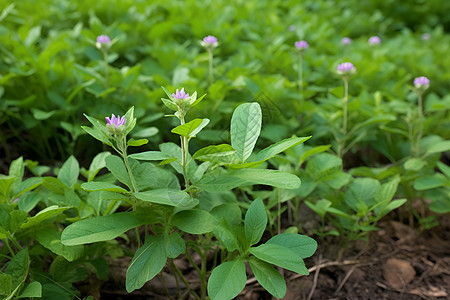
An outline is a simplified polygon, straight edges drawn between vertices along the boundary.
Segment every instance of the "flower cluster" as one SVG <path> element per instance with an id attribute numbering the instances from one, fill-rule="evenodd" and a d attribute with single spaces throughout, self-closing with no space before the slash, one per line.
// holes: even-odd
<path id="1" fill-rule="evenodd" d="M 377 45 L 381 43 L 381 41 L 380 37 L 376 36 L 371 36 L 373 37 L 370 37 L 368 42 L 369 42 L 370 45 Z"/>
<path id="2" fill-rule="evenodd" d="M 215 36 L 209 35 L 205 37 L 204 37 L 202 41 L 201 40 L 201 45 L 206 48 L 214 48 L 218 46 L 219 45 L 218 40 Z"/>
<path id="3" fill-rule="evenodd" d="M 101 35 L 97 37 L 96 42 L 96 47 L 99 49 L 108 49 L 111 45 L 112 42 L 111 41 L 110 37 L 106 35 Z"/>
<path id="4" fill-rule="evenodd" d="M 309 46 L 307 42 L 303 40 L 295 42 L 295 48 L 301 51 L 305 50 L 309 48 Z"/>
<path id="5" fill-rule="evenodd" d="M 348 37 L 343 37 L 341 40 L 341 44 L 345 46 L 346 45 L 350 45 L 352 42 L 352 40 Z"/>
<path id="6" fill-rule="evenodd" d="M 351 62 L 343 62 L 345 63 L 338 64 L 337 69 L 337 73 L 342 75 L 346 75 L 355 73 L 356 72 L 356 68 L 354 66 Z"/>
<path id="7" fill-rule="evenodd" d="M 430 83 L 430 81 L 427 77 L 423 76 L 421 76 L 414 79 L 414 85 L 417 89 L 424 90 L 428 88 Z"/>
<path id="8" fill-rule="evenodd" d="M 123 131 L 126 120 L 125 116 L 120 117 L 120 115 L 119 115 L 116 117 L 113 113 L 111 118 L 107 117 L 105 118 L 107 122 L 107 125 L 106 125 L 109 132 L 113 134 L 121 133 Z"/>
<path id="9" fill-rule="evenodd" d="M 172 96 L 177 99 L 179 100 L 189 98 L 189 94 L 184 91 L 184 88 L 183 88 L 180 90 L 176 89 L 176 93 L 172 93 Z"/>

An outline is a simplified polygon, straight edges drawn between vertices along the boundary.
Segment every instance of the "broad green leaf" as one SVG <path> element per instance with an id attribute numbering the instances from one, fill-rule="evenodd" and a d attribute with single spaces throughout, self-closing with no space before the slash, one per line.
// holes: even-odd
<path id="1" fill-rule="evenodd" d="M 149 202 L 154 203 L 167 205 L 177 207 L 182 207 L 188 205 L 191 201 L 189 194 L 183 191 L 172 189 L 158 189 L 142 192 L 134 193 L 134 196 L 138 199 Z"/>
<path id="2" fill-rule="evenodd" d="M 140 140 L 129 139 L 127 143 L 128 146 L 132 146 L 136 147 L 144 145 L 148 143 L 148 140 L 146 139 L 138 139 Z"/>
<path id="3" fill-rule="evenodd" d="M 167 260 L 167 256 L 165 246 L 165 242 L 163 237 L 153 236 L 149 236 L 143 246 L 137 250 L 126 272 L 126 290 L 130 293 L 135 290 L 140 288 L 148 281 L 158 274 L 163 268 Z"/>
<path id="4" fill-rule="evenodd" d="M 42 287 L 40 282 L 36 281 L 29 283 L 25 288 L 24 290 L 18 298 L 38 298 L 42 297 Z"/>
<path id="5" fill-rule="evenodd" d="M 63 183 L 58 179 L 57 178 L 48 176 L 43 178 L 43 186 L 48 189 L 55 194 L 64 194 L 65 189 L 67 188 L 65 184 Z"/>
<path id="6" fill-rule="evenodd" d="M 195 119 L 185 124 L 178 126 L 171 130 L 172 133 L 174 133 L 190 138 L 194 137 L 199 132 L 205 127 L 207 126 L 210 121 L 209 119 Z"/>
<path id="7" fill-rule="evenodd" d="M 92 181 L 90 182 L 82 183 L 81 188 L 87 191 L 109 191 L 113 192 L 124 193 L 128 192 L 127 190 L 123 188 L 113 184 L 104 182 L 98 182 Z"/>
<path id="8" fill-rule="evenodd" d="M 36 238 L 41 245 L 50 250 L 54 253 L 58 255 L 62 256 L 69 261 L 72 261 L 78 258 L 82 255 L 84 248 L 82 245 L 68 246 L 61 244 L 61 232 L 48 228 L 42 228 L 35 233 Z"/>
<path id="9" fill-rule="evenodd" d="M 31 211 L 43 198 L 42 194 L 35 192 L 29 192 L 20 198 L 18 205 L 19 209 L 27 213 Z"/>
<path id="10" fill-rule="evenodd" d="M 100 141 L 109 146 L 113 146 L 112 145 L 110 138 L 104 130 L 100 130 L 94 127 L 95 128 L 93 128 L 86 126 L 81 126 L 82 129 L 87 133 L 96 139 Z"/>
<path id="11" fill-rule="evenodd" d="M 27 221 L 20 226 L 21 229 L 25 229 L 33 227 L 39 224 L 48 219 L 60 214 L 64 211 L 68 209 L 70 207 L 59 207 L 55 205 L 46 208 L 37 213 L 36 215 L 27 219 Z"/>
<path id="12" fill-rule="evenodd" d="M 395 195 L 397 191 L 398 184 L 400 183 L 400 175 L 399 177 L 398 175 L 393 177 L 393 179 L 383 184 L 378 190 L 375 197 L 375 205 L 370 208 L 371 211 L 374 210 L 376 214 L 377 215 L 378 215 L 383 212 L 384 209 L 393 198 Z"/>
<path id="13" fill-rule="evenodd" d="M 134 106 L 132 106 L 126 113 L 124 116 L 125 116 L 126 121 L 124 125 L 125 127 L 125 129 L 123 133 L 125 136 L 135 127 L 136 123 L 136 118 L 134 118 Z"/>
<path id="14" fill-rule="evenodd" d="M 327 208 L 331 206 L 332 202 L 326 199 L 321 199 L 314 203 L 314 204 L 306 200 L 305 203 L 308 207 L 318 214 L 319 216 L 324 217 L 327 211 Z"/>
<path id="15" fill-rule="evenodd" d="M 172 224 L 177 227 L 181 230 L 188 233 L 193 234 L 202 234 L 213 231 L 216 225 L 216 220 L 211 214 L 206 211 L 198 209 L 193 209 L 189 210 L 184 210 L 176 213 L 172 219 Z"/>
<path id="16" fill-rule="evenodd" d="M 10 296 L 13 296 L 17 292 L 19 288 L 25 280 L 28 274 L 30 264 L 30 260 L 27 247 L 19 251 L 7 265 L 4 273 L 10 275 L 12 278 L 12 285 L 11 289 L 12 293 Z M 7 297 L 10 299 L 13 297 Z"/>
<path id="17" fill-rule="evenodd" d="M 127 170 L 123 161 L 120 157 L 113 155 L 109 155 L 105 160 L 107 169 L 114 175 L 114 177 L 122 183 L 126 185 L 132 190 L 132 186 L 129 174 L 128 174 Z"/>
<path id="18" fill-rule="evenodd" d="M 237 151 L 230 145 L 226 144 L 222 144 L 220 145 L 216 145 L 208 146 L 198 150 L 198 151 L 194 153 L 193 157 L 194 159 L 210 161 L 219 162 L 221 162 L 224 156 L 228 156 L 232 155 Z"/>
<path id="19" fill-rule="evenodd" d="M 312 137 L 310 136 L 306 137 L 293 137 L 283 140 L 264 149 L 259 152 L 256 156 L 255 161 L 265 161 L 284 151 L 285 151 L 290 148 L 305 142 L 306 141 Z"/>
<path id="20" fill-rule="evenodd" d="M 80 168 L 79 169 L 79 164 L 75 157 L 71 156 L 70 156 L 63 165 L 59 171 L 57 178 L 68 187 L 71 188 L 75 185 L 78 179 Z"/>
<path id="21" fill-rule="evenodd" d="M 302 165 L 305 160 L 311 156 L 315 154 L 321 153 L 328 150 L 331 146 L 332 145 L 321 145 L 305 151 L 301 156 L 298 163 L 300 165 Z"/>
<path id="22" fill-rule="evenodd" d="M 244 225 L 246 239 L 248 243 L 248 246 L 258 243 L 262 236 L 265 230 L 267 223 L 267 214 L 263 203 L 261 199 L 255 199 L 251 204 L 245 216 L 245 220 Z"/>
<path id="23" fill-rule="evenodd" d="M 87 244 L 102 241 L 112 240 L 123 233 L 131 229 L 145 224 L 147 220 L 143 216 L 133 212 L 122 212 L 116 214 L 85 219 L 74 223 L 65 228 L 62 234 L 61 239 L 62 244 L 69 246 Z"/>
<path id="24" fill-rule="evenodd" d="M 9 176 L 7 176 L 0 174 L 0 200 L 4 200 L 0 202 L 4 202 L 10 197 L 11 187 L 15 179 L 15 177 Z"/>
<path id="25" fill-rule="evenodd" d="M 11 293 L 12 287 L 12 276 L 7 274 L 1 273 L 0 271 L 0 295 L 8 295 Z"/>
<path id="26" fill-rule="evenodd" d="M 447 141 L 440 141 L 436 143 L 433 143 L 428 146 L 427 151 L 426 150 L 427 155 L 435 153 L 440 153 L 445 152 L 450 150 L 450 140 L 445 140 Z"/>
<path id="27" fill-rule="evenodd" d="M 261 109 L 259 103 L 253 102 L 255 103 L 246 103 L 242 104 L 235 109 L 231 121 L 231 126 L 230 130 L 231 136 L 231 145 L 236 151 L 235 155 L 241 163 L 244 163 L 251 154 L 254 148 L 261 131 L 262 115 Z"/>
<path id="28" fill-rule="evenodd" d="M 222 263 L 218 267 L 214 268 L 208 281 L 208 294 L 211 300 L 223 300 L 232 299 L 236 297 L 244 288 L 246 284 L 246 280 L 245 263 L 239 260 Z"/>
<path id="29" fill-rule="evenodd" d="M 128 157 L 138 160 L 151 161 L 156 161 L 161 160 L 170 159 L 173 157 L 169 155 L 161 152 L 159 151 L 147 151 L 145 152 L 137 153 L 129 155 Z"/>
<path id="30" fill-rule="evenodd" d="M 110 156 L 112 154 L 108 151 L 107 151 L 99 153 L 95 156 L 90 165 L 88 174 L 88 181 L 92 181 L 100 170 L 106 167 L 106 160 L 105 162 L 106 157 Z"/>
<path id="31" fill-rule="evenodd" d="M 48 119 L 56 113 L 56 110 L 53 110 L 48 112 L 35 108 L 31 108 L 31 109 L 33 116 L 35 119 L 40 121 Z"/>
<path id="32" fill-rule="evenodd" d="M 266 262 L 277 265 L 291 271 L 304 275 L 308 275 L 309 272 L 304 263 L 301 257 L 295 253 L 290 249 L 284 246 L 276 244 L 262 244 L 261 246 L 255 247 L 250 248 L 249 252 L 258 258 Z"/>
<path id="33" fill-rule="evenodd" d="M 250 257 L 249 264 L 257 280 L 270 294 L 276 298 L 282 298 L 285 296 L 287 289 L 286 283 L 283 277 L 272 265 L 265 262 L 254 257 Z"/>
<path id="34" fill-rule="evenodd" d="M 177 105 L 175 103 L 168 99 L 162 98 L 161 99 L 162 101 L 165 106 L 172 110 L 177 111 L 178 109 Z"/>
<path id="35" fill-rule="evenodd" d="M 186 249 L 186 244 L 178 232 L 174 232 L 166 237 L 165 238 L 165 244 L 167 256 L 170 258 L 175 258 L 179 256 L 181 254 L 185 253 Z"/>
<path id="36" fill-rule="evenodd" d="M 12 197 L 16 198 L 21 195 L 40 186 L 43 182 L 43 178 L 39 177 L 31 177 L 21 182 L 16 186 L 14 187 L 13 192 L 14 196 Z"/>
<path id="37" fill-rule="evenodd" d="M 317 242 L 313 239 L 307 236 L 302 235 L 294 233 L 283 233 L 275 236 L 268 240 L 266 244 L 275 244 L 283 246 L 289 249 L 301 258 L 307 258 L 313 255 L 317 248 Z"/>
<path id="38" fill-rule="evenodd" d="M 414 183 L 414 189 L 419 190 L 426 190 L 435 188 L 443 186 L 450 186 L 450 179 L 439 173 L 434 173 L 436 174 L 421 177 L 417 178 Z"/>
<path id="39" fill-rule="evenodd" d="M 403 165 L 406 170 L 417 171 L 418 171 L 423 168 L 426 164 L 426 162 L 418 158 L 411 158 L 407 160 Z"/>
<path id="40" fill-rule="evenodd" d="M 442 173 L 450 180 L 450 166 L 448 166 L 445 164 L 439 161 L 437 162 L 437 166 Z"/>
<path id="41" fill-rule="evenodd" d="M 356 178 L 348 187 L 345 193 L 345 203 L 352 208 L 355 212 L 362 213 L 367 212 L 368 207 L 372 206 L 375 202 L 375 197 L 377 193 L 381 186 L 378 180 L 370 178 Z"/>
<path id="42" fill-rule="evenodd" d="M 296 176 L 292 174 L 276 170 L 258 169 L 244 169 L 242 170 L 230 171 L 224 174 L 208 176 L 199 181 L 196 185 L 201 189 L 212 192 L 217 191 L 226 191 L 237 187 L 260 184 L 289 189 L 298 188 L 301 183 L 300 179 Z"/>
<path id="43" fill-rule="evenodd" d="M 23 158 L 22 156 L 18 158 L 11 162 L 9 169 L 9 173 L 8 175 L 12 177 L 15 177 L 15 181 L 19 182 L 22 180 L 24 173 L 24 165 Z"/>

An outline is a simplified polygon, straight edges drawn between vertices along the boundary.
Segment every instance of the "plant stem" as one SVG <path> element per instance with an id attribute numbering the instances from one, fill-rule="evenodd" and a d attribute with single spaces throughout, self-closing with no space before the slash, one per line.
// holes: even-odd
<path id="1" fill-rule="evenodd" d="M 200 299 L 196 292 L 191 289 L 188 282 L 179 269 L 175 264 L 173 261 L 173 259 L 169 259 L 169 263 L 172 269 L 178 276 L 183 282 L 188 290 L 196 299 Z"/>
<path id="2" fill-rule="evenodd" d="M 415 153 L 418 157 L 420 154 L 420 142 L 423 132 L 423 125 L 424 127 L 423 120 L 422 93 L 418 91 L 418 130 L 416 139 L 415 144 Z"/>
<path id="3" fill-rule="evenodd" d="M 180 136 L 182 153 L 182 163 L 181 163 L 183 171 L 183 175 L 185 183 L 185 188 L 186 190 L 189 186 L 190 185 L 189 180 L 187 173 L 188 156 L 189 152 L 188 147 L 188 139 L 184 136 Z M 179 118 L 180 120 L 181 125 L 184 125 L 185 123 L 184 116 Z"/>
<path id="4" fill-rule="evenodd" d="M 10 246 L 8 239 L 7 237 L 5 240 L 5 244 L 9 252 L 11 253 L 12 257 L 15 257 L 15 253 L 14 252 Z"/>
<path id="5" fill-rule="evenodd" d="M 213 68 L 213 49 L 208 47 L 207 49 L 208 53 L 209 61 L 209 72 L 208 76 L 209 80 L 209 84 L 212 85 L 214 81 Z"/>
<path id="6" fill-rule="evenodd" d="M 109 86 L 109 80 L 108 59 L 108 54 L 106 50 L 102 50 L 104 63 L 104 67 L 105 71 L 104 75 L 105 83 L 104 81 L 105 87 L 106 88 L 110 87 Z"/>
<path id="7" fill-rule="evenodd" d="M 281 232 L 281 190 L 282 189 L 278 188 L 278 205 L 277 203 L 278 207 L 278 222 L 277 226 L 278 224 L 277 231 L 279 235 Z"/>
<path id="8" fill-rule="evenodd" d="M 343 78 L 344 82 L 344 89 L 343 108 L 343 130 L 344 136 L 347 132 L 347 113 L 348 95 L 348 82 L 349 80 L 347 76 L 346 76 Z"/>
<path id="9" fill-rule="evenodd" d="M 301 105 L 303 101 L 303 57 L 302 53 L 299 53 L 299 57 L 298 72 L 298 86 L 301 92 Z"/>
<path id="10" fill-rule="evenodd" d="M 123 159 L 127 170 L 129 174 L 133 190 L 133 194 L 134 193 L 138 192 L 138 190 L 136 182 L 131 170 L 131 168 L 129 164 L 126 148 L 127 148 L 126 145 L 125 137 L 124 136 L 120 143 L 119 148 L 118 150 L 121 155 Z"/>

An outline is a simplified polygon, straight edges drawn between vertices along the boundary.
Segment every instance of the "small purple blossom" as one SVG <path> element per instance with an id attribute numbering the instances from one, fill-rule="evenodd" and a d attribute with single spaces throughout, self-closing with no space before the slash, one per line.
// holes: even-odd
<path id="1" fill-rule="evenodd" d="M 124 125 L 126 121 L 125 116 L 120 117 L 120 115 L 119 115 L 116 117 L 113 113 L 111 118 L 107 117 L 105 118 L 107 122 L 107 126 L 113 126 L 117 129 L 120 127 L 118 126 Z"/>
<path id="2" fill-rule="evenodd" d="M 421 76 L 414 79 L 414 84 L 416 88 L 428 88 L 429 84 L 430 84 L 430 80 L 426 77 L 425 76 Z"/>
<path id="3" fill-rule="evenodd" d="M 97 40 L 97 43 L 104 44 L 110 44 L 111 42 L 111 40 L 109 36 L 105 35 L 101 35 L 99 36 L 98 36 L 96 40 Z"/>
<path id="4" fill-rule="evenodd" d="M 381 41 L 380 37 L 376 36 L 371 36 L 373 37 L 370 37 L 368 42 L 369 42 L 370 45 L 377 45 L 381 43 Z"/>
<path id="5" fill-rule="evenodd" d="M 295 31 L 296 30 L 296 26 L 294 25 L 290 25 L 288 28 L 289 31 Z"/>
<path id="6" fill-rule="evenodd" d="M 357 70 L 351 62 L 343 62 L 345 63 L 338 64 L 337 69 L 337 73 L 340 74 L 344 74 L 353 73 Z"/>
<path id="7" fill-rule="evenodd" d="M 423 35 L 422 33 L 421 39 L 425 41 L 429 40 L 431 37 L 432 36 L 428 33 L 424 33 Z"/>
<path id="8" fill-rule="evenodd" d="M 218 40 L 215 36 L 210 35 L 206 36 L 203 40 L 203 42 L 210 44 L 213 44 L 218 43 Z"/>
<path id="9" fill-rule="evenodd" d="M 353 42 L 352 41 L 349 37 L 343 37 L 341 40 L 341 44 L 344 45 L 349 45 Z"/>
<path id="10" fill-rule="evenodd" d="M 181 99 L 185 99 L 189 97 L 189 94 L 184 91 L 184 88 L 183 88 L 179 91 L 177 88 L 176 93 L 172 93 L 172 96 L 175 98 L 180 100 Z"/>
<path id="11" fill-rule="evenodd" d="M 17 203 L 19 200 L 18 196 L 17 198 L 12 201 L 15 203 Z"/>
<path id="12" fill-rule="evenodd" d="M 298 50 L 303 50 L 309 48 L 309 46 L 307 42 L 303 40 L 295 42 L 295 48 L 300 49 Z"/>

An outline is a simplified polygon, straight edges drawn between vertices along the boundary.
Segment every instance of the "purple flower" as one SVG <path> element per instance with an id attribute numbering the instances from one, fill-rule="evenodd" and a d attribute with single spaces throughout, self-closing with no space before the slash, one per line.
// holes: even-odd
<path id="1" fill-rule="evenodd" d="M 296 30 L 296 26 L 294 25 L 290 25 L 288 28 L 289 31 L 295 31 Z"/>
<path id="2" fill-rule="evenodd" d="M 175 98 L 180 100 L 181 99 L 185 99 L 189 97 L 189 95 L 187 92 L 186 94 L 183 87 L 180 91 L 177 88 L 176 93 L 172 93 L 172 96 Z"/>
<path id="3" fill-rule="evenodd" d="M 425 76 L 421 76 L 414 79 L 414 84 L 416 88 L 428 88 L 429 84 L 430 84 L 430 80 L 426 77 Z"/>
<path id="4" fill-rule="evenodd" d="M 357 70 L 351 62 L 343 62 L 345 63 L 338 64 L 337 69 L 337 73 L 340 74 L 346 74 L 353 73 Z"/>
<path id="5" fill-rule="evenodd" d="M 15 203 L 17 203 L 19 200 L 18 196 L 17 198 L 12 201 Z"/>
<path id="6" fill-rule="evenodd" d="M 300 49 L 298 50 L 303 50 L 309 48 L 309 46 L 307 42 L 303 40 L 295 42 L 295 48 Z"/>
<path id="7" fill-rule="evenodd" d="M 126 121 L 125 116 L 120 117 L 120 115 L 119 115 L 116 117 L 113 113 L 111 119 L 108 117 L 104 118 L 107 120 L 107 126 L 113 126 L 117 129 L 120 127 L 118 126 L 124 125 Z"/>
<path id="8" fill-rule="evenodd" d="M 213 44 L 218 43 L 218 39 L 214 36 L 208 35 L 210 36 L 206 36 L 203 40 L 203 42 L 210 44 Z"/>
<path id="9" fill-rule="evenodd" d="M 431 37 L 432 36 L 428 33 L 424 33 L 423 35 L 422 33 L 421 39 L 425 41 L 430 39 Z"/>
<path id="10" fill-rule="evenodd" d="M 104 44 L 110 44 L 111 42 L 111 40 L 109 36 L 105 35 L 101 35 L 97 37 L 97 43 Z"/>
<path id="11" fill-rule="evenodd" d="M 341 40 L 341 44 L 344 45 L 349 45 L 353 42 L 352 41 L 349 37 L 343 37 Z"/>
<path id="12" fill-rule="evenodd" d="M 370 45 L 377 45 L 381 43 L 381 41 L 380 37 L 376 36 L 371 36 L 373 37 L 370 37 L 368 42 L 369 42 Z"/>

